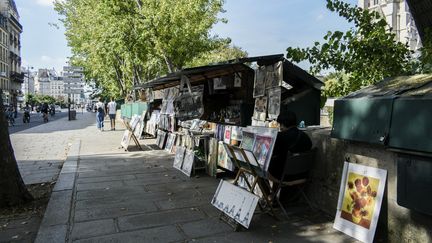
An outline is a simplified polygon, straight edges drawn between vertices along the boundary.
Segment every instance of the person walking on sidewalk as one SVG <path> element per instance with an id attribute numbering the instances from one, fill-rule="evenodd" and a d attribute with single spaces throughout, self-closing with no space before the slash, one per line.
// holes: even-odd
<path id="1" fill-rule="evenodd" d="M 115 125 L 116 111 L 116 107 L 117 105 L 113 98 L 111 98 L 111 101 L 107 104 L 108 112 L 110 120 L 111 130 L 115 130 Z"/>
<path id="2" fill-rule="evenodd" d="M 97 110 L 96 114 L 97 128 L 101 131 L 105 130 L 104 129 L 104 124 L 105 110 L 105 106 L 103 102 L 101 101 L 102 99 L 100 98 L 98 102 L 96 104 L 96 110 Z"/>

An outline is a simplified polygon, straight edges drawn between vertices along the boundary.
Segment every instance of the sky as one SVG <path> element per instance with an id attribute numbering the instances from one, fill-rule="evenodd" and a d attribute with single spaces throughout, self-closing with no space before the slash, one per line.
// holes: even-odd
<path id="1" fill-rule="evenodd" d="M 336 14 L 326 9 L 324 0 L 227 0 L 223 8 L 227 11 L 219 16 L 228 19 L 228 24 L 219 23 L 214 26 L 212 33 L 224 37 L 230 37 L 233 44 L 248 52 L 249 56 L 266 55 L 284 53 L 287 47 L 303 47 L 310 46 L 316 41 L 321 41 L 328 30 L 346 30 L 352 26 Z M 64 29 L 58 21 L 59 17 L 53 9 L 53 0 L 15 0 L 20 16 L 20 22 L 23 26 L 23 32 L 21 36 L 22 50 L 22 67 L 45 68 L 54 68 L 58 71 L 62 70 L 71 54 L 64 35 Z M 345 0 L 345 2 L 356 4 L 358 0 Z M 59 30 L 50 24 L 55 23 L 59 25 Z M 308 64 L 302 63 L 301 67 L 306 68 Z"/>

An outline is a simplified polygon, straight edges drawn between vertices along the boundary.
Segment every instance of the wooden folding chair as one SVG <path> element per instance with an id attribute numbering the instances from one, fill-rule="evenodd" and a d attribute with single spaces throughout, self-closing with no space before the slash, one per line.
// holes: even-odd
<path id="1" fill-rule="evenodd" d="M 308 180 L 308 174 L 312 167 L 314 162 L 317 149 L 314 148 L 306 152 L 300 153 L 288 153 L 282 174 L 280 178 L 275 178 L 270 173 L 269 179 L 274 183 L 271 194 L 271 200 L 277 202 L 286 217 L 289 217 L 285 209 L 279 199 L 279 195 L 282 187 L 298 187 L 299 191 L 311 208 L 312 204 L 306 195 L 303 190 L 305 185 Z M 305 175 L 300 178 L 292 179 L 289 178 L 297 175 Z"/>

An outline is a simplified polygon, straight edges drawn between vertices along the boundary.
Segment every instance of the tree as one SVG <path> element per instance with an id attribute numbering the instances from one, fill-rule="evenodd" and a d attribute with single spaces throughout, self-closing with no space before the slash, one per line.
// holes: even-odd
<path id="1" fill-rule="evenodd" d="M 327 8 L 331 11 L 336 12 L 349 22 L 354 23 L 355 27 L 345 32 L 337 31 L 331 32 L 330 30 L 324 37 L 325 43 L 315 42 L 312 47 L 302 48 L 287 48 L 287 58 L 295 62 L 307 60 L 311 63 L 311 73 L 318 73 L 324 70 L 329 70 L 333 69 L 341 75 L 345 75 L 344 79 L 335 79 L 344 82 L 343 84 L 336 81 L 327 82 L 326 85 L 334 85 L 342 87 L 339 93 L 337 87 L 333 86 L 333 94 L 339 96 L 359 89 L 388 77 L 412 73 L 411 54 L 406 45 L 395 40 L 395 34 L 389 32 L 387 23 L 377 12 L 373 12 L 350 5 L 339 0 L 327 0 Z"/>
<path id="2" fill-rule="evenodd" d="M 232 45 L 231 47 L 229 43 L 223 43 L 220 47 L 211 51 L 204 53 L 203 53 L 197 57 L 191 62 L 186 65 L 191 67 L 202 66 L 216 63 L 239 58 L 243 58 L 248 56 L 248 53 L 240 48 L 236 46 Z"/>
<path id="3" fill-rule="evenodd" d="M 175 1 L 165 0 L 68 0 L 64 1 L 56 1 L 55 8 L 63 18 L 61 20 L 65 26 L 68 43 L 72 50 L 72 63 L 85 67 L 86 76 L 94 80 L 98 86 L 112 95 L 123 96 L 128 93 L 132 86 L 141 82 L 152 79 L 163 74 L 180 70 L 200 55 L 218 48 L 224 40 L 210 34 L 211 27 L 218 22 L 217 14 L 222 11 L 223 0 L 179 0 Z"/>
<path id="4" fill-rule="evenodd" d="M 12 206 L 25 203 L 33 199 L 30 193 L 28 192 L 20 174 L 10 139 L 8 129 L 8 124 L 5 118 L 3 102 L 0 102 L 0 171 L 0 208 L 5 207 Z M 2 90 L 0 90 L 0 97 L 2 93 Z"/>

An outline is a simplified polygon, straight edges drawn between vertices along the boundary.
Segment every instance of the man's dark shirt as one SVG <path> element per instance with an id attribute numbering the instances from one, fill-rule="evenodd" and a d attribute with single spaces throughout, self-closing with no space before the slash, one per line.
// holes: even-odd
<path id="1" fill-rule="evenodd" d="M 272 176 L 279 179 L 281 177 L 284 167 L 288 151 L 292 153 L 296 153 L 303 152 L 310 150 L 312 146 L 312 143 L 308 135 L 296 127 L 292 127 L 285 131 L 282 131 L 278 133 L 274 149 L 273 148 L 272 158 L 269 167 L 269 171 Z"/>

